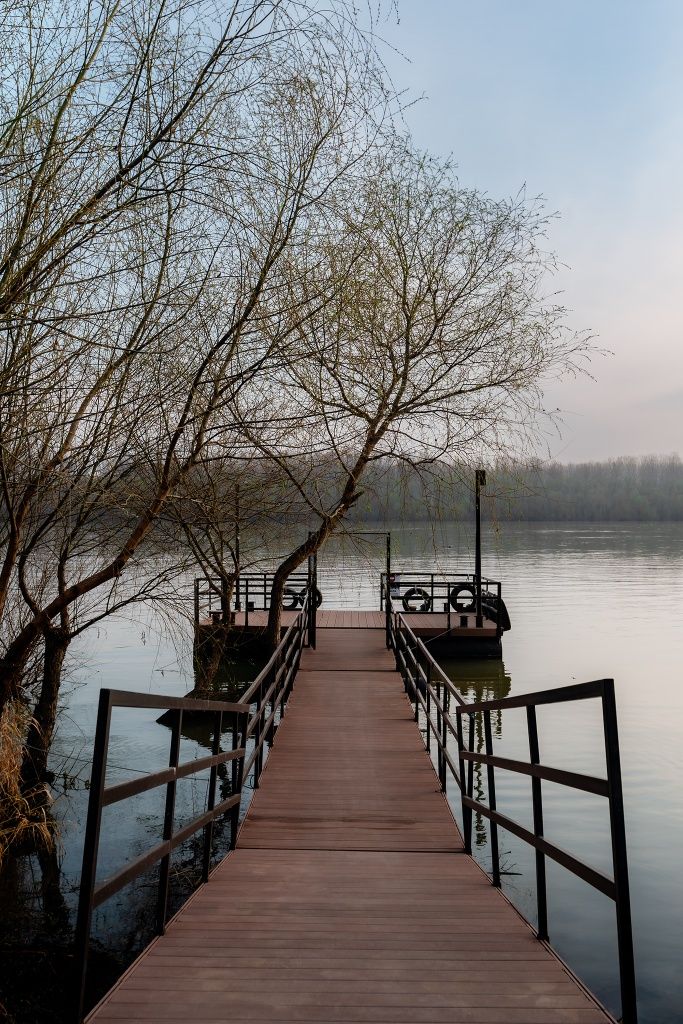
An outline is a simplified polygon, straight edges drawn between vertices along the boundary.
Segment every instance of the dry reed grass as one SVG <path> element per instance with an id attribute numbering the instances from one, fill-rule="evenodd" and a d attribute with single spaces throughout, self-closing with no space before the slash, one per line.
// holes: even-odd
<path id="1" fill-rule="evenodd" d="M 23 794 L 20 784 L 20 773 L 22 760 L 23 740 L 26 734 L 30 713 L 27 707 L 17 701 L 7 706 L 0 719 L 0 868 L 10 850 L 17 852 L 26 849 L 34 849 L 41 845 L 50 846 L 54 841 L 54 822 L 51 816 L 47 813 L 44 800 L 36 799 L 41 794 Z"/>

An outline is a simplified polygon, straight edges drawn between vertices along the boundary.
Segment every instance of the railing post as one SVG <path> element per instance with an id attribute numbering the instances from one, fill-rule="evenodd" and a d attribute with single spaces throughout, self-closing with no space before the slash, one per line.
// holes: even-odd
<path id="1" fill-rule="evenodd" d="M 465 749 L 464 744 L 462 722 L 462 713 L 460 708 L 456 708 L 457 736 L 461 785 L 462 811 L 465 852 L 470 855 L 472 851 L 471 835 L 472 829 L 472 811 L 464 802 L 465 795 L 471 796 L 473 777 L 471 769 L 472 761 L 466 762 L 462 755 Z M 470 750 L 473 744 L 473 717 L 470 713 Z M 468 773 L 466 784 L 466 769 Z"/>
<path id="2" fill-rule="evenodd" d="M 438 738 L 437 749 L 437 767 L 438 775 L 441 785 L 442 790 L 443 788 L 442 765 L 444 761 L 442 747 L 442 726 L 443 716 L 441 710 L 442 701 L 441 692 L 441 680 L 437 677 L 436 691 L 437 723 L 437 734 Z"/>
<path id="3" fill-rule="evenodd" d="M 441 718 L 441 748 L 442 752 L 441 767 L 441 773 L 440 778 L 442 791 L 447 793 L 447 766 L 446 755 L 447 749 L 448 731 L 446 715 L 442 713 Z M 446 689 L 444 685 L 442 688 L 442 701 L 444 708 L 446 712 Z"/>
<path id="4" fill-rule="evenodd" d="M 413 675 L 412 679 L 413 693 L 415 705 L 414 712 L 414 719 L 417 724 L 419 720 L 419 686 L 420 676 L 419 669 L 420 667 L 418 655 L 418 648 L 416 647 L 411 649 L 411 653 L 413 668 Z"/>
<path id="5" fill-rule="evenodd" d="M 605 742 L 614 881 L 616 893 L 616 909 L 622 1012 L 622 1024 L 637 1024 L 637 1001 L 631 915 L 622 785 L 614 681 L 608 678 L 603 683 L 602 707 Z"/>
<path id="6" fill-rule="evenodd" d="M 312 559 L 310 553 L 307 560 L 307 589 L 306 618 L 306 646 L 312 648 L 314 625 L 313 627 L 311 608 L 312 582 Z M 309 539 L 311 535 L 309 531 Z"/>
<path id="7" fill-rule="evenodd" d="M 467 780 L 467 796 L 471 801 L 473 797 L 473 787 L 474 765 L 472 760 L 468 761 Z M 475 718 L 473 714 L 469 715 L 469 731 L 468 742 L 469 750 L 474 751 L 475 727 Z M 468 835 L 468 853 L 472 852 L 473 813 L 471 807 L 469 810 Z"/>
<path id="8" fill-rule="evenodd" d="M 200 606 L 199 603 L 199 586 L 200 582 L 198 578 L 195 578 L 194 583 L 194 617 L 195 625 L 199 623 Z"/>
<path id="9" fill-rule="evenodd" d="M 253 766 L 253 784 L 255 790 L 259 787 L 260 752 L 258 748 L 260 743 L 261 731 L 261 709 L 260 705 L 261 691 L 261 685 L 260 683 L 255 696 L 256 711 L 255 709 L 255 726 L 253 734 L 254 739 L 255 751 L 256 751 Z"/>
<path id="10" fill-rule="evenodd" d="M 389 575 L 387 572 L 386 577 L 385 600 L 385 621 L 386 643 L 387 649 L 392 650 L 392 612 L 390 592 L 390 582 Z"/>
<path id="11" fill-rule="evenodd" d="M 168 890 L 169 886 L 171 851 L 160 860 L 156 923 L 156 934 L 164 935 L 167 916 Z M 168 840 L 173 836 L 176 792 L 176 778 L 167 782 L 163 830 L 163 839 Z M 173 716 L 173 722 L 169 758 L 169 767 L 177 768 L 179 761 L 181 735 L 183 711 L 179 708 Z"/>
<path id="12" fill-rule="evenodd" d="M 431 750 L 431 728 L 430 724 L 431 720 L 431 662 L 428 661 L 426 667 L 426 681 L 425 692 L 427 725 L 426 738 L 426 748 L 429 753 Z"/>
<path id="13" fill-rule="evenodd" d="M 84 1015 L 87 968 L 92 918 L 97 859 L 102 811 L 102 803 L 106 772 L 106 766 L 111 714 L 110 690 L 105 689 L 100 692 L 94 746 L 85 834 L 78 909 L 75 933 L 75 963 L 78 973 L 76 991 L 77 995 L 76 1018 L 78 1024 L 82 1021 Z"/>
<path id="14" fill-rule="evenodd" d="M 269 684 L 273 688 L 270 700 L 270 710 L 272 717 L 272 721 L 266 736 L 266 741 L 272 748 L 275 730 L 275 721 L 274 714 L 276 705 L 277 693 L 277 677 L 282 667 L 283 657 L 283 652 L 279 651 L 276 656 L 273 666 L 272 673 L 272 677 Z M 268 713 L 267 706 L 264 711 L 264 715 Z"/>
<path id="15" fill-rule="evenodd" d="M 313 629 L 312 646 L 314 650 L 316 649 L 317 637 L 317 602 L 316 598 L 317 584 L 317 553 L 314 551 L 313 560 L 313 591 L 310 597 L 312 621 Z"/>
<path id="16" fill-rule="evenodd" d="M 490 819 L 489 824 L 490 841 L 492 860 L 492 882 L 495 887 L 500 887 L 500 875 L 498 833 L 498 825 Z M 487 781 L 489 806 L 492 811 L 496 811 L 495 776 L 495 770 L 493 765 L 487 764 Z M 493 750 L 491 724 L 491 710 L 485 710 L 484 715 L 485 743 L 487 756 L 493 756 Z"/>
<path id="17" fill-rule="evenodd" d="M 541 940 L 548 941 L 547 892 L 545 856 L 541 851 L 535 850 L 536 872 L 537 910 L 537 937 Z M 540 779 L 532 776 L 531 782 L 532 790 L 534 833 L 537 838 L 543 836 L 544 832 L 542 796 L 542 784 Z M 535 706 L 531 705 L 527 707 L 527 718 L 530 758 L 531 764 L 540 764 L 540 753 L 538 737 L 537 719 Z"/>
<path id="18" fill-rule="evenodd" d="M 284 653 L 283 666 L 283 671 L 280 682 L 280 685 L 276 693 L 278 698 L 280 717 L 281 722 L 285 712 L 285 702 L 287 693 L 288 681 L 288 677 L 297 660 L 298 634 L 298 629 L 293 644 L 290 645 Z M 294 652 L 290 657 L 290 651 Z"/>
<path id="19" fill-rule="evenodd" d="M 231 782 L 232 794 L 240 794 L 240 799 L 231 810 L 231 824 L 230 849 L 235 849 L 238 831 L 241 796 L 243 785 L 243 772 L 246 753 L 246 733 L 248 721 L 248 712 L 233 713 L 232 738 L 232 749 L 236 750 L 241 746 L 245 748 L 245 754 L 238 760 L 232 760 Z"/>
<path id="20" fill-rule="evenodd" d="M 202 879 L 204 883 L 208 882 L 209 877 L 212 841 L 213 837 L 214 823 L 213 819 L 205 826 L 202 873 Z M 210 774 L 207 798 L 207 811 L 213 810 L 215 803 L 215 797 L 217 774 L 217 766 L 213 765 L 210 769 Z M 212 755 L 217 755 L 220 751 L 220 744 L 222 729 L 222 712 L 217 712 L 214 721 L 214 734 L 212 746 Z"/>

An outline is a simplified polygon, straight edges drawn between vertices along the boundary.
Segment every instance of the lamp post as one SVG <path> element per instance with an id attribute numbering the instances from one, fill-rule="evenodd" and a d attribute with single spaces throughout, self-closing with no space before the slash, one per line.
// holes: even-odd
<path id="1" fill-rule="evenodd" d="M 239 578 L 240 570 L 240 494 L 239 481 L 235 486 L 235 525 L 234 548 L 236 595 L 235 607 L 237 611 L 241 611 L 240 588 Z"/>
<path id="2" fill-rule="evenodd" d="M 480 629 L 483 625 L 482 604 L 481 567 L 481 504 L 480 495 L 481 487 L 486 486 L 486 474 L 484 469 L 476 469 L 475 474 L 475 522 L 476 526 L 475 535 L 475 587 L 476 627 Z"/>

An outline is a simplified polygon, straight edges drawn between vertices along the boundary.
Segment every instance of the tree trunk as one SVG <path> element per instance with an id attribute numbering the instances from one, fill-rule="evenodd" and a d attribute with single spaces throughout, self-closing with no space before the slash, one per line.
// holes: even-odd
<path id="1" fill-rule="evenodd" d="M 116 556 L 105 566 L 61 591 L 49 604 L 38 612 L 19 631 L 7 647 L 5 659 L 0 661 L 0 716 L 9 701 L 19 696 L 22 688 L 22 673 L 35 644 L 52 630 L 51 622 L 58 616 L 63 616 L 77 599 L 96 590 L 103 585 L 119 577 L 144 540 L 152 530 L 174 484 L 165 484 L 158 492 L 131 532 Z"/>
<path id="2" fill-rule="evenodd" d="M 318 551 L 324 542 L 332 533 L 339 520 L 330 518 L 324 521 L 320 528 L 310 535 L 308 539 L 290 554 L 280 565 L 275 573 L 271 590 L 268 623 L 266 631 L 266 642 L 273 652 L 280 642 L 281 632 L 282 603 L 284 591 L 289 575 L 293 572 L 312 554 Z"/>
<path id="3" fill-rule="evenodd" d="M 63 664 L 71 639 L 70 630 L 62 628 L 50 628 L 44 634 L 44 647 L 43 676 L 38 700 L 34 709 L 25 744 L 21 775 L 22 790 L 27 793 L 35 789 L 48 780 L 47 763 L 55 726 Z"/>
<path id="4" fill-rule="evenodd" d="M 202 640 L 196 644 L 194 661 L 195 681 L 196 688 L 200 690 L 212 690 L 221 664 L 227 641 L 227 627 L 222 624 L 216 624 L 203 629 Z"/>
<path id="5" fill-rule="evenodd" d="M 20 656 L 0 658 L 0 716 L 11 702 L 20 697 L 22 690 L 24 678 L 24 673 L 32 648 L 30 644 Z"/>
<path id="6" fill-rule="evenodd" d="M 333 513 L 325 516 L 318 530 L 310 534 L 307 540 L 292 552 L 280 565 L 276 571 L 272 587 L 266 638 L 267 643 L 274 652 L 280 641 L 283 592 L 289 575 L 305 561 L 309 555 L 316 553 L 340 524 L 346 514 L 362 494 L 357 489 L 358 483 L 369 462 L 373 451 L 385 432 L 386 426 L 378 430 L 376 420 L 370 427 L 362 450 L 346 479 L 339 503 Z"/>

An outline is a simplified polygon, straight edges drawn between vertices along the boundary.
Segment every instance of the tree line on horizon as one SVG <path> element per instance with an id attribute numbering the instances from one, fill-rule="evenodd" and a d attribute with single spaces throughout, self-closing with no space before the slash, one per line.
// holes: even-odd
<path id="1" fill-rule="evenodd" d="M 487 470 L 487 486 L 482 491 L 482 514 L 485 520 L 531 522 L 552 521 L 683 522 L 683 462 L 678 455 L 665 456 L 623 457 L 600 461 L 564 464 L 556 462 L 513 465 L 497 464 Z M 374 470 L 366 481 L 366 488 L 353 513 L 354 520 L 372 522 L 399 520 L 426 521 L 435 519 L 470 521 L 474 515 L 474 473 L 468 468 L 437 464 L 419 472 L 413 467 L 386 465 Z"/>

